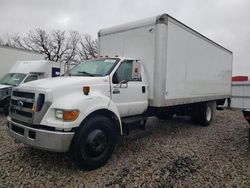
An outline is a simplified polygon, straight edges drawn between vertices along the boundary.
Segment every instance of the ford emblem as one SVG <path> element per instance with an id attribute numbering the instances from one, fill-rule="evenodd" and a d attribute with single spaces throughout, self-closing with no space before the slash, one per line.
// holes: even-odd
<path id="1" fill-rule="evenodd" d="M 17 104 L 21 109 L 23 106 L 23 102 L 22 101 L 18 101 Z"/>

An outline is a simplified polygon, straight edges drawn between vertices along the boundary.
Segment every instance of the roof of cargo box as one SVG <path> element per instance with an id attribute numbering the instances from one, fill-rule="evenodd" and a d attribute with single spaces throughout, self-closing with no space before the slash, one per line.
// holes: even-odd
<path id="1" fill-rule="evenodd" d="M 51 61 L 43 60 L 33 60 L 31 61 L 17 61 L 14 65 L 9 72 L 10 73 L 22 73 L 26 74 L 34 72 L 41 73 L 46 72 L 48 69 L 48 65 L 51 64 Z"/>
<path id="2" fill-rule="evenodd" d="M 98 37 L 112 34 L 126 31 L 139 28 L 156 24 L 160 23 L 169 24 L 166 22 L 170 21 L 178 25 L 192 33 L 201 38 L 223 49 L 227 52 L 231 53 L 233 52 L 229 50 L 215 42 L 205 36 L 193 29 L 179 21 L 171 16 L 167 14 L 162 14 L 156 16 L 140 20 L 123 24 L 107 28 L 101 29 L 98 33 Z"/>

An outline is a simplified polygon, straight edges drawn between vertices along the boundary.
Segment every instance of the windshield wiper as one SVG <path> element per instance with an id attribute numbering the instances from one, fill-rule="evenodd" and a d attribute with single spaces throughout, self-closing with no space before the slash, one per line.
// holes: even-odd
<path id="1" fill-rule="evenodd" d="M 13 85 L 8 83 L 2 82 L 4 83 L 0 83 L 0 84 L 7 85 Z"/>
<path id="2" fill-rule="evenodd" d="M 96 76 L 104 76 L 101 74 L 95 74 L 89 73 L 85 71 L 78 71 L 78 73 L 82 73 L 88 75 L 89 76 L 93 76 L 91 77 Z"/>
<path id="3" fill-rule="evenodd" d="M 90 76 L 96 76 L 93 74 L 89 73 L 85 71 L 78 71 L 78 73 L 82 73 L 87 75 Z"/>

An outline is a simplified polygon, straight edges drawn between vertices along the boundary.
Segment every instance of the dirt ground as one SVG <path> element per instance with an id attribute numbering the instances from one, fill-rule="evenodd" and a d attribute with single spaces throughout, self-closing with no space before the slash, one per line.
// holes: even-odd
<path id="1" fill-rule="evenodd" d="M 240 111 L 235 111 L 226 110 L 217 112 L 217 117 L 209 127 L 202 127 L 192 124 L 189 118 L 175 118 L 172 120 L 159 120 L 155 118 L 150 118 L 146 125 L 153 130 L 151 135 L 138 140 L 130 141 L 120 140 L 112 157 L 105 166 L 93 171 L 86 171 L 77 169 L 70 161 L 65 154 L 55 153 L 39 150 L 15 141 L 15 140 L 7 135 L 6 130 L 6 117 L 0 114 L 0 187 L 111 187 L 233 187 L 250 187 L 250 153 L 248 143 L 248 124 L 244 119 Z"/>

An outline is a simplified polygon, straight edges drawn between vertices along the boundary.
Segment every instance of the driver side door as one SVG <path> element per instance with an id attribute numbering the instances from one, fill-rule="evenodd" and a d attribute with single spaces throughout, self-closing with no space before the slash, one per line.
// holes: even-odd
<path id="1" fill-rule="evenodd" d="M 111 94 L 113 102 L 115 103 L 119 112 L 121 117 L 125 117 L 130 116 L 142 114 L 146 109 L 148 104 L 147 95 L 147 89 L 146 84 L 142 81 L 141 77 L 138 79 L 133 79 L 133 74 L 134 68 L 133 64 L 136 61 L 132 60 L 124 60 L 119 66 L 113 75 L 112 79 L 111 90 Z M 141 71 L 140 69 L 136 71 Z"/>

